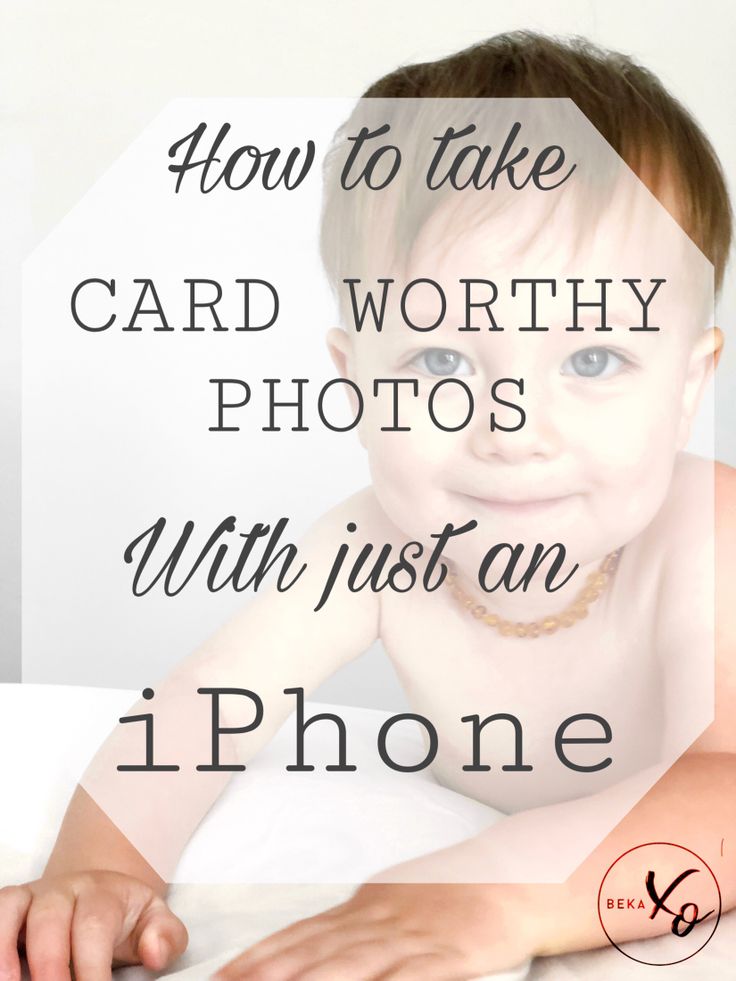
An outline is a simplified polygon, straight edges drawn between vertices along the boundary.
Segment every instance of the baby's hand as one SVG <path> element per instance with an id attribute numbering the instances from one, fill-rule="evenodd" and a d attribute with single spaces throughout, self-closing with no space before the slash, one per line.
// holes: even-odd
<path id="1" fill-rule="evenodd" d="M 398 981 L 441 981 L 476 978 L 485 974 L 519 966 L 534 953 L 528 920 L 508 901 L 512 886 L 445 884 L 369 884 L 360 888 L 350 900 L 319 915 L 301 921 L 261 941 L 221 969 L 212 981 L 295 981 L 371 981 L 375 979 Z"/>
<path id="2" fill-rule="evenodd" d="M 171 912 L 163 899 L 144 883 L 127 875 L 110 871 L 90 871 L 44 878 L 25 884 L 0 888 L 0 978 L 4 981 L 20 981 L 21 971 L 18 949 L 24 946 L 33 981 L 70 981 L 72 964 L 76 981 L 103 981 L 111 978 L 112 965 L 141 963 L 148 968 L 159 970 L 183 952 L 188 942 L 187 932 L 182 922 Z"/>

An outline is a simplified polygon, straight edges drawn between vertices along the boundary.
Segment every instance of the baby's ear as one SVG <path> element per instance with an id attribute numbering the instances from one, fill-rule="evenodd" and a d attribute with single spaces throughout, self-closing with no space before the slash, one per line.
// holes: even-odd
<path id="1" fill-rule="evenodd" d="M 342 328 L 331 328 L 328 332 L 326 338 L 327 346 L 339 377 L 345 378 L 357 384 L 355 374 L 353 337 Z M 347 397 L 354 416 L 362 415 L 362 408 L 359 404 L 355 391 L 348 388 Z M 365 435 L 362 422 L 358 422 L 357 430 L 358 436 L 362 445 L 366 447 Z"/>
<path id="2" fill-rule="evenodd" d="M 703 331 L 693 346 L 684 385 L 679 445 L 682 450 L 688 441 L 691 424 L 699 405 L 706 387 L 718 363 L 723 346 L 724 339 L 720 328 L 714 327 Z"/>
<path id="3" fill-rule="evenodd" d="M 330 355 L 340 377 L 348 378 L 353 380 L 353 344 L 352 337 L 344 330 L 340 328 L 331 328 L 326 335 L 326 341 Z"/>

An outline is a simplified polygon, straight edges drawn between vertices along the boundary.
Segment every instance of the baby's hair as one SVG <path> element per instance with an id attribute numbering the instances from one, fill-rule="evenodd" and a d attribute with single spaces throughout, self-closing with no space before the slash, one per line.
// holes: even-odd
<path id="1" fill-rule="evenodd" d="M 676 98 L 669 94 L 656 76 L 624 54 L 609 51 L 581 38 L 557 39 L 524 30 L 496 36 L 437 61 L 400 67 L 373 83 L 363 95 L 363 107 L 367 100 L 556 98 L 571 99 L 610 145 L 660 201 L 668 180 L 676 195 L 676 219 L 715 268 L 715 290 L 721 287 L 732 238 L 732 215 L 725 179 L 714 149 L 694 118 Z M 323 215 L 322 252 L 327 271 L 334 284 L 340 277 L 336 259 L 342 245 L 334 238 L 344 216 L 334 194 L 327 191 Z M 331 165 L 329 156 L 326 163 L 327 174 Z"/>

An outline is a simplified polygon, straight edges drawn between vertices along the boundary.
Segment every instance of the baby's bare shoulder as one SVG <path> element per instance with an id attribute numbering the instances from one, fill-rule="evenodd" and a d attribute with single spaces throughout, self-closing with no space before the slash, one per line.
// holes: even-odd
<path id="1" fill-rule="evenodd" d="M 736 471 L 727 465 L 682 452 L 676 459 L 669 491 L 661 509 L 648 531 L 649 537 L 658 542 L 675 562 L 681 562 L 684 555 L 690 553 L 692 561 L 700 554 L 706 555 L 708 545 L 726 535 L 736 532 L 736 522 L 733 518 L 733 509 L 736 502 Z"/>
<path id="2" fill-rule="evenodd" d="M 688 454 L 681 454 L 677 459 L 667 496 L 658 514 L 644 535 L 644 544 L 640 552 L 648 567 L 654 570 L 656 585 L 655 605 L 659 628 L 668 648 L 681 642 L 696 643 L 711 628 L 715 579 L 715 547 L 719 533 L 715 498 L 716 486 L 723 481 L 720 465 Z"/>
<path id="3" fill-rule="evenodd" d="M 736 572 L 736 469 L 719 462 L 716 466 L 715 485 L 715 568 L 717 644 L 723 654 L 736 664 L 736 606 L 733 595 L 733 585 Z M 733 681 L 736 687 L 736 675 Z"/>
<path id="4" fill-rule="evenodd" d="M 714 516 L 715 538 L 714 586 L 715 598 L 715 721 L 693 747 L 699 751 L 716 751 L 736 754 L 736 729 L 732 723 L 736 712 L 736 603 L 734 603 L 733 584 L 736 571 L 736 469 L 721 463 L 716 463 L 714 479 L 715 512 Z"/>
<path id="5" fill-rule="evenodd" d="M 717 462 L 715 474 L 715 502 L 716 536 L 717 546 L 722 542 L 726 547 L 725 551 L 729 554 L 722 555 L 722 561 L 726 562 L 730 561 L 730 568 L 736 563 L 736 550 L 732 547 L 736 541 L 736 469 L 726 464 Z"/>
<path id="6" fill-rule="evenodd" d="M 704 651 L 714 648 L 716 676 L 716 720 L 693 747 L 699 751 L 736 752 L 736 735 L 732 722 L 736 709 L 736 605 L 733 601 L 733 583 L 736 570 L 736 470 L 726 464 L 685 456 L 678 460 L 666 509 L 665 520 L 657 531 L 665 546 L 666 560 L 664 564 L 658 607 L 661 636 L 669 653 L 680 650 L 683 665 L 691 666 L 690 676 L 698 664 L 702 667 Z"/>
<path id="7" fill-rule="evenodd" d="M 733 623 L 729 633 L 736 642 L 736 604 L 727 601 L 736 571 L 736 469 L 724 463 L 705 460 L 683 454 L 676 467 L 663 524 L 657 531 L 667 534 L 668 550 L 671 554 L 668 564 L 676 566 L 680 578 L 690 580 L 690 589 L 694 589 L 699 578 L 714 585 L 719 613 L 719 628 L 724 627 L 726 619 Z"/>
<path id="8" fill-rule="evenodd" d="M 379 547 L 385 543 L 395 544 L 406 539 L 397 528 L 391 523 L 377 498 L 373 487 L 369 485 L 340 502 L 327 511 L 317 523 L 314 528 L 323 536 L 333 537 L 338 534 L 345 541 L 347 525 L 355 525 L 355 529 L 350 531 L 350 538 L 354 546 L 370 543 Z"/>

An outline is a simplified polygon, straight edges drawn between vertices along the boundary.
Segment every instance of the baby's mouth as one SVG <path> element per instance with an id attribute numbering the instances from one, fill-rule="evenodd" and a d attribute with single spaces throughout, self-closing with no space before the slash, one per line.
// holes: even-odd
<path id="1" fill-rule="evenodd" d="M 459 496 L 467 501 L 471 507 L 500 515 L 532 515 L 549 513 L 570 503 L 579 495 L 569 494 L 541 497 L 482 497 L 461 493 Z"/>

